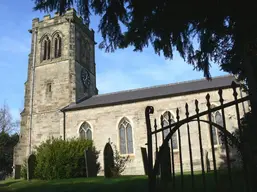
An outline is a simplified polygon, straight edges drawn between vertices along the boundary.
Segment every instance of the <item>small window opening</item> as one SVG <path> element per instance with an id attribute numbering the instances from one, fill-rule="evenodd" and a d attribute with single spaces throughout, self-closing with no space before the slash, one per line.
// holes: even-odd
<path id="1" fill-rule="evenodd" d="M 52 87 L 51 83 L 48 83 L 47 86 L 47 92 L 50 93 L 52 92 Z"/>

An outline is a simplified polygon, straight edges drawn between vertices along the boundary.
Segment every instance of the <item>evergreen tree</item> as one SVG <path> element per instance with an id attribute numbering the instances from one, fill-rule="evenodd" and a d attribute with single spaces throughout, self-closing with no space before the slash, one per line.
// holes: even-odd
<path id="1" fill-rule="evenodd" d="M 157 54 L 163 53 L 166 58 L 172 59 L 174 50 L 177 50 L 183 59 L 188 63 L 194 66 L 196 70 L 203 71 L 207 79 L 211 79 L 210 68 L 211 62 L 217 63 L 223 70 L 238 76 L 239 80 L 245 80 L 249 93 L 253 117 L 257 117 L 257 18 L 257 4 L 252 1 L 239 1 L 225 0 L 221 1 L 213 0 L 206 1 L 202 0 L 195 1 L 189 0 L 34 0 L 35 4 L 35 10 L 39 10 L 47 12 L 58 11 L 61 15 L 68 9 L 72 7 L 77 7 L 78 12 L 83 18 L 85 24 L 90 25 L 90 15 L 93 14 L 100 16 L 99 30 L 102 34 L 103 40 L 100 44 L 100 48 L 104 48 L 107 51 L 113 51 L 119 48 L 134 47 L 134 51 L 141 51 L 150 44 L 151 44 Z M 257 123 L 255 121 L 250 124 L 251 135 L 257 136 Z M 256 138 L 249 138 L 249 142 L 251 147 L 255 146 Z M 193 41 L 194 38 L 198 39 L 199 47 L 193 47 Z M 253 147 L 251 151 L 257 151 Z M 257 178 L 253 174 L 251 178 Z"/>

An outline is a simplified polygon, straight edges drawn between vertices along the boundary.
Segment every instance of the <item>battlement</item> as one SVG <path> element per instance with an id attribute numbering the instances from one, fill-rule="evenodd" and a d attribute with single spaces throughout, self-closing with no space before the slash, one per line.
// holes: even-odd
<path id="1" fill-rule="evenodd" d="M 39 18 L 34 18 L 32 21 L 32 28 L 44 28 L 49 27 L 53 25 L 61 24 L 67 22 L 71 22 L 75 23 L 81 27 L 93 40 L 94 38 L 94 31 L 93 29 L 89 29 L 88 26 L 83 23 L 83 20 L 81 16 L 79 16 L 74 8 L 70 8 L 62 15 L 58 14 L 60 13 L 56 13 L 52 16 L 49 14 L 45 15 L 41 21 Z"/>
<path id="2" fill-rule="evenodd" d="M 34 24 L 35 23 L 40 23 L 52 20 L 61 19 L 61 17 L 63 17 L 67 16 L 65 17 L 69 16 L 67 17 L 71 16 L 75 17 L 80 18 L 82 23 L 83 23 L 81 17 L 77 15 L 77 13 L 75 9 L 73 8 L 72 8 L 68 10 L 61 16 L 60 15 L 57 11 L 52 17 L 50 14 L 44 15 L 42 20 L 38 19 L 40 18 L 35 18 L 32 20 Z"/>

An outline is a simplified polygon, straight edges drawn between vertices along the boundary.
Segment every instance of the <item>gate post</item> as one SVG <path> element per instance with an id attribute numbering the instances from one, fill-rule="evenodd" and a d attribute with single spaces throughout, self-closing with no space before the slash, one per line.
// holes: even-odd
<path id="1" fill-rule="evenodd" d="M 155 191 L 156 183 L 156 176 L 154 175 L 153 168 L 153 158 L 152 141 L 152 133 L 151 129 L 150 114 L 153 114 L 154 110 L 155 109 L 151 106 L 147 106 L 145 110 L 146 127 L 147 129 L 147 140 L 148 158 L 148 190 L 149 192 L 153 192 Z"/>

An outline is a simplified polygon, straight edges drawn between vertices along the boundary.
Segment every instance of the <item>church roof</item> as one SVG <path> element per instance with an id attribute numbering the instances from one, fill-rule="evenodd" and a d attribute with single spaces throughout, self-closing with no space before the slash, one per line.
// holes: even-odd
<path id="1" fill-rule="evenodd" d="M 131 103 L 141 101 L 177 96 L 214 90 L 221 88 L 230 88 L 232 81 L 236 81 L 235 77 L 228 75 L 225 76 L 221 76 L 213 78 L 209 81 L 205 79 L 202 79 L 177 83 L 163 85 L 143 88 L 136 89 L 124 91 L 114 92 L 112 93 L 95 95 L 87 99 L 81 101 L 77 103 L 72 103 L 66 107 L 61 110 L 66 111 L 83 109 L 107 106 L 120 104 Z"/>

